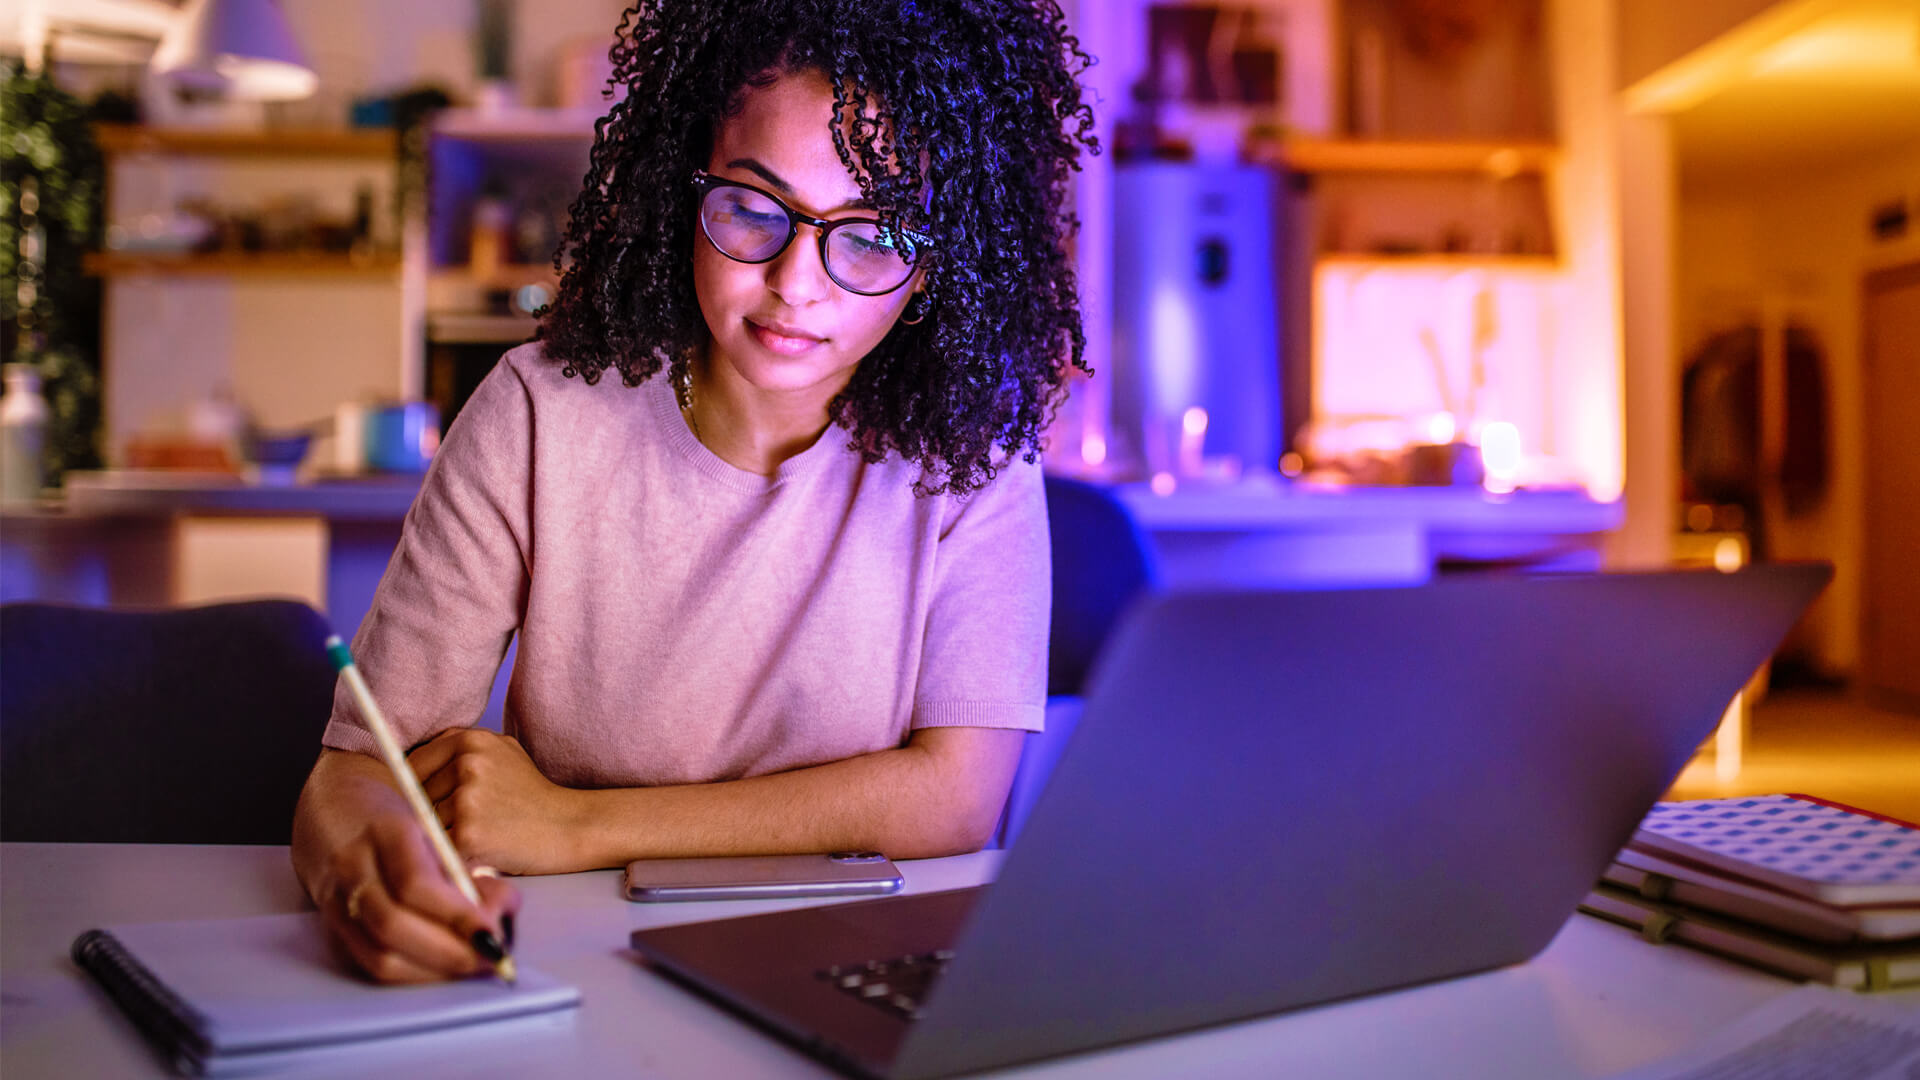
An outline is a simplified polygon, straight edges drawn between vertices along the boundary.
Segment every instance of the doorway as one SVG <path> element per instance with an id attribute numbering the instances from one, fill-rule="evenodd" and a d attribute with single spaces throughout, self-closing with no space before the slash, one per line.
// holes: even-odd
<path id="1" fill-rule="evenodd" d="M 1920 712 L 1920 427 L 1914 419 L 1920 412 L 1920 262 L 1869 273 L 1864 279 L 1862 299 L 1862 345 L 1865 434 L 1864 546 L 1861 679 L 1868 691 L 1907 710 Z"/>

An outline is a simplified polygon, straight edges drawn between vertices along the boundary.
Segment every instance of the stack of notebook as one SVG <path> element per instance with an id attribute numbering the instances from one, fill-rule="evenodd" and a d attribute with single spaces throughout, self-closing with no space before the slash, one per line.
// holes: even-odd
<path id="1" fill-rule="evenodd" d="M 1678 942 L 1798 978 L 1861 991 L 1920 986 L 1920 826 L 1802 794 L 1658 803 L 1582 904 L 1582 911 L 1637 928 L 1652 943 Z"/>

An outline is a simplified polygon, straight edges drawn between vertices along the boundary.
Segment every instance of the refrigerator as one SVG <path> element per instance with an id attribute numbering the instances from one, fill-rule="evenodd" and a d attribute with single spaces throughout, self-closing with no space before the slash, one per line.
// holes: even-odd
<path id="1" fill-rule="evenodd" d="M 1149 161 L 1121 164 L 1115 169 L 1114 338 L 1112 384 L 1112 443 L 1153 475 L 1185 476 L 1274 470 L 1281 452 L 1279 239 L 1277 222 L 1282 176 L 1266 167 L 1230 163 Z"/>

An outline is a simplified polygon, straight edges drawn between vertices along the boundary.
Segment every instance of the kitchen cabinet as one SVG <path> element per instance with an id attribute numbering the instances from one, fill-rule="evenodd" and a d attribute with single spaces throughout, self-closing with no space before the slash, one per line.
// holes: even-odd
<path id="1" fill-rule="evenodd" d="M 532 311 L 551 297 L 558 280 L 551 264 L 569 205 L 585 174 L 599 110 L 514 108 L 501 110 L 448 109 L 433 118 L 426 132 L 427 188 L 406 220 L 395 220 L 398 145 L 392 130 L 271 130 L 253 132 L 102 126 L 96 132 L 109 161 L 108 218 L 120 243 L 87 257 L 86 268 L 106 280 L 103 344 L 106 451 L 116 463 L 135 434 L 177 428 L 193 402 L 230 394 L 265 427 L 302 427 L 331 416 L 339 401 L 429 398 L 450 418 L 501 352 L 533 335 Z M 341 251 L 221 248 L 202 252 L 181 231 L 181 201 L 242 211 L 291 197 L 338 219 L 372 205 L 374 241 Z M 490 252 L 473 251 L 476 216 L 490 212 L 506 212 Z M 324 439 L 314 447 L 313 460 L 332 459 Z"/>
<path id="2" fill-rule="evenodd" d="M 405 278 L 420 298 L 418 334 L 426 356 L 422 391 L 449 421 L 503 351 L 530 338 L 536 329 L 532 312 L 551 299 L 558 282 L 551 259 L 564 232 L 567 212 L 586 175 L 599 109 L 511 109 L 494 110 L 450 109 L 435 116 L 427 132 L 428 175 L 424 218 L 407 249 Z"/>

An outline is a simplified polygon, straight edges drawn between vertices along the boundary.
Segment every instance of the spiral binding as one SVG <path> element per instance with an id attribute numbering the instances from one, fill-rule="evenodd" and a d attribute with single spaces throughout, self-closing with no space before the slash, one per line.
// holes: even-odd
<path id="1" fill-rule="evenodd" d="M 176 1069 L 198 1071 L 198 1064 L 212 1053 L 207 1019 L 162 982 L 107 931 L 94 928 L 77 937 L 70 952 L 75 963 L 92 975 L 142 1032 L 172 1059 Z"/>

